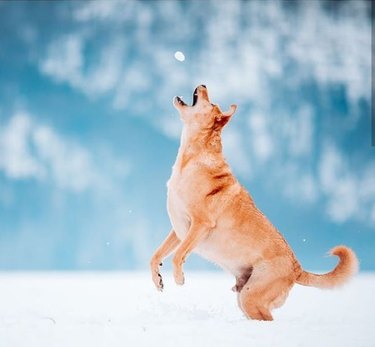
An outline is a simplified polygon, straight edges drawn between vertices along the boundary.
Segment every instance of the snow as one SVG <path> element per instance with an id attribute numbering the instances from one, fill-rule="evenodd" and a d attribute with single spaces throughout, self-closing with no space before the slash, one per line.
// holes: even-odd
<path id="1" fill-rule="evenodd" d="M 236 296 L 230 289 L 234 283 L 232 277 L 219 272 L 209 272 L 197 273 L 186 271 L 186 284 L 182 287 L 175 286 L 171 273 L 164 273 L 165 289 L 163 293 L 156 291 L 148 273 L 127 272 L 121 273 L 88 273 L 82 272 L 68 273 L 0 273 L 0 347 L 35 346 L 39 347 L 80 346 L 209 346 L 341 346 L 357 346 L 366 347 L 375 346 L 375 330 L 373 326 L 373 313 L 375 309 L 375 274 L 362 273 L 344 288 L 328 291 L 298 286 L 294 287 L 285 305 L 274 312 L 275 322 L 261 322 L 247 320 L 237 307 Z"/>

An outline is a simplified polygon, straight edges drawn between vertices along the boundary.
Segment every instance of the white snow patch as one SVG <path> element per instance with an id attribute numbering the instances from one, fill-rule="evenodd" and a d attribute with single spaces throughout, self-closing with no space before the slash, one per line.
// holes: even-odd
<path id="1" fill-rule="evenodd" d="M 274 313 L 275 321 L 270 322 L 247 321 L 236 305 L 236 295 L 230 290 L 234 279 L 222 273 L 193 273 L 186 271 L 186 286 L 177 287 L 169 273 L 164 275 L 165 291 L 159 294 L 154 288 L 148 273 L 0 273 L 0 346 L 72 346 L 177 346 L 233 346 L 237 345 L 248 346 L 354 346 L 369 347 L 374 345 L 375 333 L 372 316 L 375 309 L 375 274 L 360 274 L 348 285 L 341 289 L 326 291 L 298 286 L 294 287 L 285 305 Z"/>

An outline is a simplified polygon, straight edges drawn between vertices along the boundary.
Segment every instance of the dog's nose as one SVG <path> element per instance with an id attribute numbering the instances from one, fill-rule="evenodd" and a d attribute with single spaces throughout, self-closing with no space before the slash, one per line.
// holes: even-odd
<path id="1" fill-rule="evenodd" d="M 203 85 L 203 84 L 200 86 L 204 88 L 207 89 L 206 85 Z"/>

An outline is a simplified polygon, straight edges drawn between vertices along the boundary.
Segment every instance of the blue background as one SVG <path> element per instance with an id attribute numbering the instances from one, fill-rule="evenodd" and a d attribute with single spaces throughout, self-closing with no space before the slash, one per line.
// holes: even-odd
<path id="1" fill-rule="evenodd" d="M 256 203 L 288 240 L 305 268 L 326 270 L 333 266 L 336 260 L 323 257 L 331 247 L 338 244 L 348 244 L 359 254 L 362 270 L 374 270 L 375 229 L 375 166 L 374 149 L 371 145 L 371 14 L 369 1 L 163 1 L 118 1 L 0 2 L 0 268 L 4 270 L 27 269 L 146 269 L 152 253 L 167 234 L 170 227 L 165 206 L 167 181 L 178 149 L 181 124 L 172 104 L 173 95 L 182 95 L 188 102 L 195 86 L 202 83 L 207 85 L 212 100 L 225 110 L 232 102 L 238 105 L 237 112 L 224 132 L 224 151 L 236 175 L 251 193 Z M 187 268 L 212 269 L 211 265 L 193 255 L 187 262 Z M 174 58 L 175 51 L 182 51 L 186 59 L 181 62 Z"/>

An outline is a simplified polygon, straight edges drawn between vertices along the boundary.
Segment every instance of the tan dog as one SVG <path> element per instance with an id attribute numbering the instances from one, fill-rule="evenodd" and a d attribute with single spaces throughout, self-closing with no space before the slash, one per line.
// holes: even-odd
<path id="1" fill-rule="evenodd" d="M 294 283 L 323 288 L 331 288 L 343 284 L 357 271 L 358 261 L 353 251 L 343 245 L 332 249 L 330 253 L 339 257 L 341 261 L 332 272 L 322 275 L 315 274 L 304 271 L 284 238 L 255 205 L 251 197 L 232 174 L 222 154 L 221 132 L 237 108 L 233 104 L 228 112 L 222 112 L 217 105 L 211 104 L 206 87 L 202 84 L 193 92 L 193 106 L 188 106 L 178 96 L 174 100 L 174 105 L 179 112 L 184 124 L 179 151 L 168 185 L 168 211 L 173 228 L 169 235 L 153 256 L 151 262 L 152 277 L 157 289 L 163 290 L 163 283 L 159 270 L 162 260 L 176 249 L 173 261 L 174 277 L 177 284 L 182 285 L 184 281 L 182 266 L 189 254 L 193 251 L 224 268 L 236 277 L 236 284 L 232 289 L 238 293 L 238 303 L 243 312 L 250 318 L 260 320 L 272 320 L 271 310 L 282 305 Z"/>

